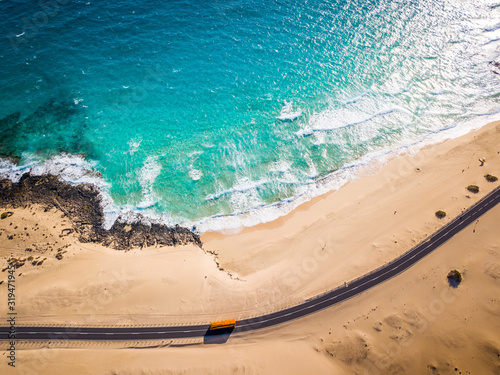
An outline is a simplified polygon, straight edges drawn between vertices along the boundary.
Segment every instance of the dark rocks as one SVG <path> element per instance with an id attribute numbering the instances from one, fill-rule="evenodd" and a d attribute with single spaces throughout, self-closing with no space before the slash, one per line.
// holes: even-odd
<path id="1" fill-rule="evenodd" d="M 496 61 L 491 61 L 490 64 L 491 65 L 493 66 L 492 72 L 495 74 L 500 75 L 500 63 Z"/>
<path id="2" fill-rule="evenodd" d="M 188 229 L 177 226 L 173 228 L 168 227 L 164 225 L 156 224 L 147 225 L 142 223 L 127 224 L 116 222 L 109 231 L 109 234 L 103 242 L 104 245 L 119 249 L 123 249 L 153 246 L 157 245 L 162 246 L 168 246 L 183 245 L 189 243 L 194 243 L 201 247 L 201 242 L 198 236 Z"/>
<path id="3" fill-rule="evenodd" d="M 172 228 L 165 225 L 157 224 L 148 225 L 141 223 L 126 224 L 118 221 L 108 230 L 103 229 L 104 215 L 100 204 L 101 200 L 99 190 L 91 184 L 74 185 L 60 180 L 55 176 L 50 175 L 36 176 L 25 174 L 18 183 L 13 183 L 8 179 L 0 180 L 0 206 L 19 207 L 25 207 L 31 204 L 39 204 L 47 209 L 56 208 L 63 212 L 71 222 L 73 229 L 78 235 L 81 242 L 90 242 L 101 243 L 106 246 L 122 250 L 139 247 L 154 246 L 172 246 L 193 243 L 201 247 L 202 243 L 198 235 L 188 229 L 178 226 Z M 61 235 L 67 235 L 69 231 L 65 230 Z"/>

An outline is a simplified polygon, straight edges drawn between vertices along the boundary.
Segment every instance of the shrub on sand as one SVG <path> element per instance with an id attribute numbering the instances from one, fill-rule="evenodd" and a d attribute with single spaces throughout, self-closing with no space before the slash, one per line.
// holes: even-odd
<path id="1" fill-rule="evenodd" d="M 446 212 L 442 211 L 443 210 L 439 210 L 435 212 L 436 217 L 440 219 L 444 218 L 445 216 L 446 218 Z"/>
<path id="2" fill-rule="evenodd" d="M 467 185 L 467 190 L 471 192 L 476 194 L 477 193 L 479 192 L 479 187 L 476 185 L 469 185 L 468 187 Z"/>
<path id="3" fill-rule="evenodd" d="M 490 174 L 487 174 L 484 176 L 487 181 L 490 182 L 495 182 L 499 179 L 497 177 Z"/>
<path id="4" fill-rule="evenodd" d="M 460 283 L 462 280 L 462 276 L 460 272 L 458 270 L 454 269 L 455 270 L 452 270 L 448 273 L 447 278 L 451 286 L 457 287 Z"/>

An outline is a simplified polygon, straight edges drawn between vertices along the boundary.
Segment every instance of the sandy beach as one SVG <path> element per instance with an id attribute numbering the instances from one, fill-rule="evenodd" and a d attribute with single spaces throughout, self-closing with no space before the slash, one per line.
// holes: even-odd
<path id="1" fill-rule="evenodd" d="M 494 122 L 464 136 L 422 149 L 414 154 L 396 155 L 384 165 L 372 164 L 366 167 L 361 178 L 337 190 L 316 198 L 275 221 L 244 229 L 237 233 L 206 233 L 201 236 L 202 245 L 162 246 L 117 250 L 95 243 L 80 243 L 69 219 L 63 212 L 38 205 L 16 208 L 2 207 L 2 212 L 12 212 L 0 221 L 0 265 L 3 270 L 13 257 L 24 264 L 17 269 L 16 303 L 18 324 L 86 325 L 93 326 L 205 324 L 215 320 L 249 318 L 297 304 L 360 276 L 401 255 L 497 187 L 499 182 L 487 182 L 485 174 L 500 176 L 500 122 Z M 224 345 L 204 345 L 202 339 L 153 342 L 55 342 L 47 343 L 25 342 L 18 344 L 16 369 L 10 369 L 2 362 L 2 373 L 31 374 L 424 374 L 500 374 L 500 237 L 497 229 L 500 218 L 500 207 L 495 207 L 436 251 L 404 273 L 377 287 L 350 300 L 302 319 L 266 330 L 231 336 Z M 4 322 L 7 315 L 6 271 L 0 274 L 0 313 Z M 463 282 L 456 288 L 450 287 L 445 276 L 453 268 L 463 273 Z M 480 191 L 474 194 L 465 188 L 476 184 Z M 440 209 L 447 216 L 439 220 L 434 213 Z"/>

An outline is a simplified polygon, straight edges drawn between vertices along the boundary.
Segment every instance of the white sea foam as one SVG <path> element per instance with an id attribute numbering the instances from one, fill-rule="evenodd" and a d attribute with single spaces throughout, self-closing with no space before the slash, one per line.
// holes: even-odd
<path id="1" fill-rule="evenodd" d="M 203 174 L 200 170 L 196 169 L 191 166 L 189 171 L 188 174 L 193 181 L 195 181 L 200 180 L 200 179 L 203 175 Z"/>
<path id="2" fill-rule="evenodd" d="M 285 102 L 285 104 L 281 110 L 280 114 L 278 117 L 279 120 L 286 121 L 292 121 L 296 119 L 302 115 L 302 110 L 299 108 L 293 109 L 293 104 L 290 100 L 290 102 Z"/>
<path id="3" fill-rule="evenodd" d="M 317 132 L 327 132 L 342 128 L 361 124 L 372 121 L 378 117 L 384 116 L 399 111 L 404 111 L 400 108 L 394 107 L 380 110 L 371 115 L 366 115 L 362 113 L 355 112 L 346 108 L 327 110 L 313 115 L 305 127 L 296 132 L 297 137 L 301 137 L 309 136 Z"/>
<path id="4" fill-rule="evenodd" d="M 309 169 L 308 173 L 309 177 L 314 177 L 318 175 L 318 172 L 316 167 L 313 161 L 309 155 L 305 155 L 305 159 L 309 167 Z"/>
<path id="5" fill-rule="evenodd" d="M 223 189 L 215 194 L 211 194 L 205 197 L 206 200 L 215 200 L 220 198 L 224 196 L 232 195 L 238 193 L 245 193 L 250 191 L 255 190 L 269 182 L 269 181 L 265 179 L 261 179 L 257 181 L 253 181 L 246 177 L 241 177 L 230 189 Z"/>
<path id="6" fill-rule="evenodd" d="M 138 137 L 134 139 L 130 139 L 128 143 L 129 147 L 129 153 L 130 155 L 134 155 L 138 150 L 142 142 L 142 137 Z"/>
<path id="7" fill-rule="evenodd" d="M 391 149 L 368 153 L 360 159 L 320 179 L 298 187 L 295 195 L 282 201 L 266 205 L 257 205 L 252 208 L 228 215 L 216 215 L 195 222 L 191 221 L 181 224 L 187 227 L 195 226 L 200 233 L 211 231 L 238 231 L 244 227 L 253 226 L 258 224 L 272 221 L 287 214 L 300 205 L 315 197 L 330 191 L 336 190 L 361 175 L 365 175 L 367 170 L 374 173 L 392 157 L 401 154 L 414 154 L 423 147 L 441 142 L 445 140 L 459 137 L 483 126 L 487 123 L 495 120 L 500 110 L 493 110 L 487 113 L 480 114 L 457 126 L 457 124 L 443 130 L 428 134 L 418 140 L 399 145 Z"/>
<path id="8" fill-rule="evenodd" d="M 94 169 L 97 163 L 86 161 L 82 156 L 63 153 L 57 156 L 48 159 L 42 162 L 32 156 L 25 159 L 31 167 L 31 175 L 39 175 L 48 174 L 60 176 L 65 181 L 76 184 L 81 183 L 101 184 L 99 176 Z"/>
<path id="9" fill-rule="evenodd" d="M 18 182 L 23 174 L 40 175 L 49 174 L 58 176 L 63 181 L 73 184 L 89 183 L 95 186 L 99 189 L 101 197 L 101 204 L 105 217 L 104 227 L 109 229 L 119 215 L 119 211 L 108 192 L 109 186 L 95 169 L 97 163 L 92 161 L 86 161 L 81 155 L 72 155 L 63 153 L 43 161 L 31 155 L 23 155 L 24 162 L 19 166 L 7 160 L 0 159 L 0 177 L 9 179 L 13 182 Z"/>
<path id="10" fill-rule="evenodd" d="M 272 204 L 263 204 L 258 194 L 259 188 L 269 183 L 269 180 L 262 179 L 254 181 L 247 177 L 241 177 L 231 188 L 221 188 L 219 192 L 206 196 L 207 201 L 227 196 L 234 213 L 229 215 L 217 215 L 199 220 L 179 222 L 175 220 L 167 213 L 158 213 L 153 207 L 158 199 L 153 189 L 153 185 L 161 170 L 158 156 L 151 156 L 147 158 L 138 175 L 143 194 L 143 198 L 138 206 L 127 206 L 118 208 L 113 202 L 108 192 L 110 187 L 95 170 L 97 164 L 77 155 L 60 154 L 43 162 L 33 156 L 24 155 L 22 165 L 17 165 L 7 160 L 0 159 L 0 177 L 17 182 L 24 173 L 30 172 L 35 175 L 50 174 L 58 175 L 63 180 L 74 184 L 89 183 L 97 186 L 101 193 L 101 203 L 105 216 L 104 228 L 110 228 L 119 216 L 121 221 L 130 222 L 160 223 L 168 225 L 180 224 L 189 228 L 195 226 L 200 233 L 211 231 L 238 230 L 244 227 L 271 221 L 287 214 L 301 204 L 319 195 L 339 188 L 348 182 L 357 178 L 361 173 L 366 174 L 366 166 L 373 172 L 379 169 L 391 156 L 400 153 L 414 153 L 425 146 L 461 136 L 488 123 L 497 119 L 500 108 L 476 108 L 468 121 L 459 124 L 454 124 L 444 130 L 432 132 L 415 141 L 409 140 L 390 149 L 369 153 L 360 159 L 324 177 L 302 185 L 298 185 L 293 196 Z M 290 172 L 292 162 L 285 160 L 271 164 L 270 170 L 282 174 Z M 309 174 L 315 175 L 314 164 L 305 158 L 310 167 Z M 250 205 L 251 209 L 244 209 Z"/>
<path id="11" fill-rule="evenodd" d="M 0 177 L 9 179 L 13 182 L 18 182 L 24 173 L 28 173 L 32 168 L 28 165 L 19 166 L 13 163 L 9 160 L 1 159 L 0 157 Z"/>
<path id="12" fill-rule="evenodd" d="M 240 212 L 246 208 L 250 206 L 250 207 L 254 207 L 262 205 L 263 203 L 256 189 L 244 191 L 237 191 L 230 195 L 230 206 L 233 212 Z"/>
<path id="13" fill-rule="evenodd" d="M 270 165 L 269 172 L 276 174 L 275 179 L 280 182 L 289 184 L 291 183 L 295 183 L 299 181 L 296 175 L 292 171 L 292 162 L 288 160 L 280 160 L 275 162 Z"/>
<path id="14" fill-rule="evenodd" d="M 366 92 L 357 96 L 347 100 L 346 103 L 347 104 L 352 104 L 356 103 L 362 99 L 369 94 Z"/>
<path id="15" fill-rule="evenodd" d="M 292 162 L 288 160 L 280 160 L 276 162 L 274 162 L 272 163 L 269 169 L 272 172 L 281 172 L 283 173 L 288 172 L 292 164 Z"/>
<path id="16" fill-rule="evenodd" d="M 154 191 L 153 186 L 154 182 L 161 172 L 162 168 L 158 160 L 158 156 L 148 156 L 145 161 L 143 166 L 140 171 L 138 178 L 139 178 L 139 183 L 142 189 L 142 200 L 137 206 L 138 209 L 144 209 L 149 208 L 153 206 L 157 203 L 158 199 L 157 195 Z"/>

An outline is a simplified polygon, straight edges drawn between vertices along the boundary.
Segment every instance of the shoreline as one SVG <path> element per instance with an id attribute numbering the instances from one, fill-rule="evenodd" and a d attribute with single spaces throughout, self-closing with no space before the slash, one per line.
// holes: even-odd
<path id="1" fill-rule="evenodd" d="M 241 226 L 237 228 L 224 228 L 220 230 L 209 230 L 201 233 L 201 237 L 210 239 L 219 235 L 230 237 L 242 233 L 247 233 L 263 229 L 276 227 L 282 225 L 288 218 L 293 217 L 296 211 L 301 211 L 306 210 L 338 191 L 352 184 L 356 184 L 358 180 L 373 176 L 379 173 L 393 174 L 393 171 L 385 172 L 386 165 L 392 163 L 396 160 L 404 159 L 407 165 L 412 164 L 417 164 L 421 161 L 414 160 L 422 159 L 436 147 L 446 144 L 460 143 L 458 140 L 480 132 L 484 128 L 496 126 L 495 124 L 500 124 L 500 120 L 496 120 L 488 123 L 481 127 L 472 129 L 457 137 L 450 138 L 446 137 L 439 140 L 434 140 L 427 142 L 420 140 L 412 144 L 382 153 L 383 157 L 370 159 L 367 163 L 356 164 L 352 167 L 358 170 L 357 176 L 353 179 L 349 179 L 338 187 L 327 191 L 298 204 L 286 214 L 279 216 L 274 220 L 262 222 L 254 225 L 245 226 Z M 343 169 L 341 169 L 323 177 L 326 179 Z M 407 166 L 403 166 L 404 172 L 407 172 Z M 272 205 L 278 205 L 282 202 L 278 202 Z M 239 213 L 234 215 L 241 215 Z M 273 206 L 271 205 L 265 207 Z"/>
<path id="2" fill-rule="evenodd" d="M 292 275 L 304 281 L 312 280 L 312 273 L 319 271 L 322 281 L 294 288 L 295 300 L 320 293 L 332 285 L 339 285 L 397 257 L 435 231 L 496 186 L 485 181 L 483 174 L 500 175 L 500 166 L 495 161 L 500 157 L 495 150 L 491 150 L 495 136 L 500 142 L 500 121 L 496 121 L 463 136 L 423 148 L 414 155 L 407 154 L 390 160 L 373 174 L 368 171 L 364 177 L 348 183 L 339 189 L 319 196 L 274 221 L 244 228 L 236 233 L 207 232 L 201 235 L 205 250 L 216 252 L 222 266 L 237 270 L 241 276 L 266 275 L 272 279 L 272 269 L 293 269 Z M 339 270 L 335 275 L 325 276 L 326 268 L 323 257 L 318 255 L 324 247 L 337 258 L 334 267 Z M 471 184 L 481 185 L 480 194 L 469 193 L 465 187 Z M 447 217 L 443 219 L 435 218 L 435 211 L 443 209 L 447 212 Z M 481 167 L 478 158 L 486 157 L 487 162 Z M 437 186 L 436 182 L 441 180 L 445 186 Z M 469 145 L 482 142 L 480 147 Z M 418 204 L 408 200 L 411 196 Z M 264 263 L 268 269 L 261 270 Z M 326 263 L 332 262 L 330 255 Z M 470 153 L 466 157 L 460 153 Z M 324 231 L 330 225 L 330 231 Z"/>
<path id="3" fill-rule="evenodd" d="M 199 236 L 183 228 L 171 228 L 154 225 L 116 223 L 109 232 L 101 229 L 103 211 L 81 210 L 80 207 L 99 207 L 99 190 L 87 184 L 73 185 L 60 181 L 54 176 L 25 176 L 19 184 L 13 184 L 8 180 L 2 181 L 3 201 L 26 210 L 30 199 L 42 205 L 42 209 L 35 209 L 34 215 L 42 215 L 47 209 L 56 208 L 63 212 L 63 218 L 74 231 L 72 244 L 83 250 L 83 244 L 110 247 L 116 249 L 139 249 L 171 252 L 164 246 L 179 245 L 192 251 L 188 245 L 193 244 L 203 255 L 202 263 L 210 262 L 212 272 L 220 273 L 218 293 L 225 293 L 220 311 L 229 311 L 235 302 L 241 315 L 266 313 L 271 306 L 276 309 L 295 304 L 364 274 L 397 257 L 474 203 L 497 184 L 484 181 L 483 174 L 490 173 L 500 176 L 500 167 L 493 161 L 500 156 L 490 149 L 497 137 L 500 143 L 500 121 L 496 121 L 464 136 L 424 148 L 416 154 L 391 159 L 376 172 L 368 170 L 363 178 L 350 182 L 339 189 L 317 197 L 301 205 L 287 215 L 270 222 L 246 228 L 236 234 L 209 232 Z M 477 195 L 466 192 L 465 187 L 472 183 L 480 185 L 481 191 Z M 264 294 L 264 304 L 256 303 L 261 297 L 253 292 L 262 288 L 270 289 Z M 59 202 L 54 199 L 54 191 L 63 191 L 67 199 Z M 440 220 L 433 214 L 440 209 L 447 211 L 447 217 Z M 240 301 L 238 296 L 251 290 L 251 298 Z M 488 157 L 485 165 L 481 167 L 477 159 L 484 156 Z M 204 309 L 196 308 L 191 314 L 203 314 Z M 231 285 L 231 290 L 222 292 L 225 284 Z M 415 206 L 411 199 L 418 201 L 421 207 Z M 24 250 L 20 247 L 17 255 L 22 256 Z M 109 256 L 109 252 L 95 249 L 100 252 Z M 62 233 L 54 235 L 54 242 Z M 326 272 L 333 267 L 335 273 Z M 463 156 L 465 151 L 473 156 Z M 433 186 L 441 180 L 441 186 Z M 62 220 L 57 217 L 55 225 Z M 18 194 L 24 190 L 29 194 Z"/>
<path id="4" fill-rule="evenodd" d="M 342 188 L 347 185 L 365 177 L 375 174 L 389 162 L 402 157 L 415 155 L 423 150 L 466 136 L 471 133 L 476 132 L 486 126 L 499 120 L 493 120 L 481 126 L 476 123 L 470 124 L 459 130 L 457 134 L 450 134 L 456 127 L 452 126 L 434 133 L 428 134 L 423 137 L 408 144 L 400 145 L 392 149 L 382 150 L 365 155 L 360 159 L 331 172 L 310 184 L 321 193 L 313 193 L 309 192 L 292 196 L 277 202 L 261 205 L 227 215 L 216 215 L 196 221 L 187 221 L 179 225 L 189 227 L 193 226 L 198 229 L 208 223 L 216 221 L 225 222 L 225 225 L 209 225 L 207 229 L 199 231 L 200 236 L 211 233 L 236 234 L 246 229 L 270 223 L 292 214 L 296 210 L 313 200 L 327 195 Z M 263 215 L 271 215 L 272 219 L 266 218 L 262 220 Z M 235 219 L 239 222 L 233 225 L 230 221 Z M 278 211 L 281 206 L 286 207 L 280 212 Z M 432 134 L 436 135 L 436 138 L 430 138 Z"/>
<path id="5" fill-rule="evenodd" d="M 500 176 L 500 120 L 459 138 L 428 147 L 416 154 L 392 159 L 379 170 L 309 202 L 279 220 L 246 229 L 237 234 L 208 233 L 201 236 L 203 248 L 192 242 L 178 246 L 150 246 L 121 252 L 104 246 L 103 242 L 80 242 L 80 233 L 67 231 L 72 227 L 71 216 L 63 214 L 53 205 L 17 205 L 12 215 L 0 220 L 0 265 L 2 269 L 14 258 L 23 265 L 16 269 L 17 324 L 22 325 L 115 326 L 200 324 L 232 318 L 237 320 L 262 315 L 300 303 L 370 271 L 404 253 L 497 187 L 499 182 L 487 182 L 485 174 Z M 399 372 L 421 374 L 431 367 L 447 374 L 450 364 L 462 370 L 495 368 L 500 348 L 500 328 L 494 319 L 500 313 L 498 300 L 500 243 L 495 223 L 500 219 L 500 207 L 496 207 L 405 272 L 356 297 L 293 322 L 243 335 L 231 335 L 226 345 L 203 345 L 203 339 L 147 343 L 123 342 L 110 344 L 103 368 L 109 373 L 123 373 L 127 367 L 151 373 L 174 367 L 185 373 L 234 373 L 233 368 L 241 364 L 236 360 L 226 366 L 228 348 L 240 358 L 246 358 L 244 366 L 251 373 L 281 373 L 283 360 L 290 364 L 290 374 L 306 359 L 309 371 L 316 373 L 385 373 L 397 368 Z M 20 343 L 18 355 L 25 363 L 48 351 L 46 374 L 63 374 L 78 357 L 82 375 L 94 366 L 93 358 L 102 358 L 100 343 L 86 342 L 83 349 L 58 340 L 50 345 L 51 351 L 31 343 Z M 452 268 L 460 271 L 465 279 L 456 290 L 449 286 L 446 276 Z M 140 354 L 152 358 L 147 363 L 134 361 L 132 348 L 144 347 Z M 7 300 L 6 272 L 0 274 L 0 300 Z M 467 191 L 470 184 L 480 187 L 477 194 Z M 438 209 L 448 214 L 442 219 L 435 217 Z M 414 365 L 415 353 L 422 353 L 419 361 Z M 23 196 L 13 195 L 13 199 L 27 199 Z M 268 351 L 274 354 L 262 361 Z"/>
<path id="6" fill-rule="evenodd" d="M 203 242 L 210 241 L 217 238 L 228 238 L 242 234 L 257 232 L 263 230 L 275 229 L 282 226 L 299 212 L 308 210 L 323 200 L 327 200 L 338 191 L 348 189 L 350 185 L 358 185 L 360 180 L 372 178 L 378 174 L 382 174 L 386 176 L 386 180 L 396 179 L 398 173 L 408 173 L 419 164 L 432 157 L 435 148 L 451 149 L 461 143 L 465 143 L 467 139 L 474 138 L 477 134 L 495 127 L 500 126 L 500 120 L 488 123 L 477 129 L 472 130 L 456 138 L 446 138 L 438 142 L 429 144 L 417 149 L 416 153 L 412 153 L 396 151 L 387 153 L 387 159 L 384 163 L 374 158 L 369 164 L 361 166 L 360 178 L 350 180 L 337 189 L 331 190 L 314 197 L 307 201 L 300 204 L 288 213 L 271 221 L 261 223 L 251 226 L 247 226 L 234 229 L 225 229 L 218 231 L 212 231 L 202 232 L 201 237 Z"/>
<path id="7" fill-rule="evenodd" d="M 106 189 L 107 185 L 98 172 L 93 170 L 93 164 L 81 159 L 79 155 L 72 155 L 63 153 L 55 157 L 50 158 L 40 165 L 36 164 L 19 166 L 14 164 L 15 160 L 7 158 L 0 159 L 5 164 L 0 175 L 0 181 L 10 180 L 15 184 L 21 177 L 27 175 L 48 177 L 53 176 L 60 180 L 56 183 L 67 183 L 74 186 L 82 185 L 90 185 L 99 190 L 101 206 L 100 210 L 104 216 L 103 224 L 106 230 L 112 230 L 113 223 L 118 222 L 134 225 L 140 221 L 148 227 L 153 223 L 158 224 L 163 228 L 185 228 L 198 236 L 202 236 L 208 233 L 223 233 L 234 234 L 246 229 L 273 222 L 291 214 L 301 206 L 340 189 L 345 186 L 367 176 L 375 174 L 391 160 L 415 154 L 427 148 L 460 138 L 481 129 L 477 120 L 465 124 L 457 131 L 455 126 L 435 132 L 433 137 L 429 134 L 408 144 L 398 146 L 391 149 L 370 153 L 353 162 L 314 181 L 306 192 L 286 198 L 281 201 L 250 208 L 246 210 L 225 215 L 216 215 L 197 220 L 186 220 L 176 224 L 168 223 L 156 214 L 144 213 L 137 209 L 123 211 L 114 205 Z M 67 173 L 66 169 L 72 170 L 74 168 L 82 170 Z"/>
<path id="8" fill-rule="evenodd" d="M 200 237 L 188 229 L 177 226 L 172 228 L 165 225 L 156 224 L 146 225 L 142 223 L 124 223 L 117 220 L 109 230 L 103 228 L 104 214 L 101 204 L 101 197 L 100 192 L 95 186 L 85 183 L 74 185 L 63 181 L 57 176 L 49 175 L 33 176 L 26 172 L 17 183 L 7 179 L 0 180 L 0 207 L 13 209 L 35 205 L 42 205 L 46 211 L 55 208 L 68 218 L 81 243 L 101 243 L 105 246 L 120 250 L 127 250 L 151 246 L 172 246 L 193 243 L 201 247 Z"/>

